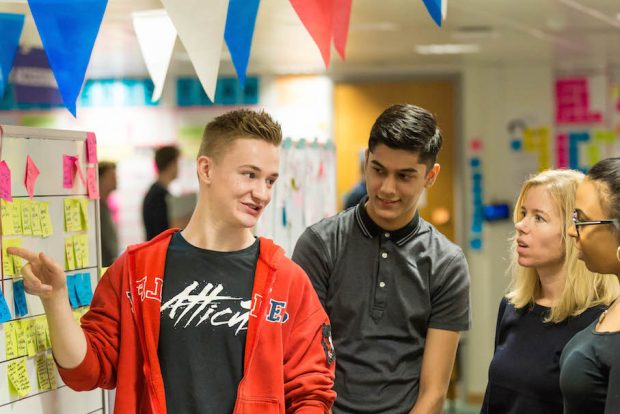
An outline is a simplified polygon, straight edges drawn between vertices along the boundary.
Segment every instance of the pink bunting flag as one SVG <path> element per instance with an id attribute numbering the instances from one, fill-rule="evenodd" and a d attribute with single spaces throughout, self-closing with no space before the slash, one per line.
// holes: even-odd
<path id="1" fill-rule="evenodd" d="M 90 132 L 87 133 L 86 145 L 87 163 L 97 163 L 98 161 L 97 156 L 96 137 L 94 133 Z"/>
<path id="2" fill-rule="evenodd" d="M 333 4 L 334 9 L 333 20 L 333 35 L 335 48 L 342 59 L 345 60 L 345 52 L 350 21 L 350 16 L 352 0 L 335 0 Z"/>
<path id="3" fill-rule="evenodd" d="M 74 178 L 76 171 L 77 156 L 63 155 L 63 188 L 67 188 L 69 189 L 73 188 Z"/>
<path id="4" fill-rule="evenodd" d="M 97 167 L 87 167 L 87 183 L 88 197 L 91 199 L 99 199 L 100 197 L 98 189 L 97 176 Z"/>
<path id="5" fill-rule="evenodd" d="M 332 32 L 332 26 L 334 11 L 334 5 L 331 0 L 290 0 L 290 2 L 302 22 L 315 42 L 319 49 L 326 67 L 329 66 L 330 59 Z"/>
<path id="6" fill-rule="evenodd" d="M 34 189 L 35 183 L 40 172 L 36 165 L 29 155 L 27 157 L 27 161 L 25 177 L 24 181 L 28 194 L 31 199 L 34 197 Z"/>
<path id="7" fill-rule="evenodd" d="M 1 198 L 7 201 L 12 201 L 11 190 L 11 172 L 8 166 L 5 161 L 0 161 L 0 198 Z"/>

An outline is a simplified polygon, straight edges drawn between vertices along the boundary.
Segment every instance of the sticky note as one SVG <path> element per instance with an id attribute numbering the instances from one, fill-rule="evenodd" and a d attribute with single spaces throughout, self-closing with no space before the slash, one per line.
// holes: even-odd
<path id="1" fill-rule="evenodd" d="M 31 201 L 31 207 L 30 211 L 31 215 L 32 235 L 39 237 L 43 236 L 43 233 L 41 224 L 40 207 L 40 203 L 35 201 Z"/>
<path id="2" fill-rule="evenodd" d="M 32 218 L 31 212 L 32 208 L 32 202 L 29 200 L 20 200 L 18 204 L 19 204 L 22 226 L 22 234 L 27 235 L 32 235 L 32 226 L 31 222 Z"/>
<path id="3" fill-rule="evenodd" d="M 40 352 L 44 351 L 50 347 L 47 338 L 47 334 L 48 328 L 46 316 L 42 316 L 35 319 L 35 331 L 37 346 L 37 351 Z"/>
<path id="4" fill-rule="evenodd" d="M 32 389 L 26 368 L 26 358 L 22 358 L 16 361 L 9 362 L 7 368 L 7 372 L 9 381 L 13 389 L 19 397 L 24 397 L 30 393 Z"/>
<path id="5" fill-rule="evenodd" d="M 76 281 L 77 295 L 81 306 L 89 305 L 92 299 L 92 288 L 90 276 L 90 273 L 84 273 L 76 275 Z"/>
<path id="6" fill-rule="evenodd" d="M 55 389 L 57 388 L 57 384 L 56 375 L 57 371 L 55 362 L 51 353 L 47 353 L 49 354 L 46 354 L 47 364 L 47 369 L 50 382 L 50 387 L 51 389 Z"/>
<path id="7" fill-rule="evenodd" d="M 36 356 L 36 366 L 38 387 L 40 391 L 44 391 L 51 390 L 50 381 L 47 366 L 47 359 L 46 354 L 43 353 Z"/>
<path id="8" fill-rule="evenodd" d="M 81 169 L 80 163 L 78 158 L 75 158 L 74 162 L 75 166 L 75 170 L 77 173 L 79 179 L 83 186 L 86 187 L 86 182 L 84 176 L 82 172 L 82 167 Z"/>
<path id="9" fill-rule="evenodd" d="M 3 293 L 0 292 L 0 323 L 3 323 L 11 320 L 11 314 L 7 303 Z"/>
<path id="10" fill-rule="evenodd" d="M 23 284 L 23 280 L 18 280 L 13 282 L 13 293 L 15 308 L 15 312 L 17 317 L 22 317 L 28 315 L 28 308 L 24 288 Z"/>
<path id="11" fill-rule="evenodd" d="M 42 233 L 43 237 L 50 237 L 53 233 L 53 228 L 49 211 L 49 202 L 39 202 L 39 210 L 40 218 Z"/>
<path id="12" fill-rule="evenodd" d="M 8 201 L 12 201 L 11 190 L 11 172 L 6 162 L 1 160 L 0 165 L 0 198 Z"/>
<path id="13" fill-rule="evenodd" d="M 74 309 L 78 307 L 79 307 L 79 300 L 77 295 L 76 280 L 76 275 L 67 275 L 66 281 L 68 293 L 69 298 L 71 306 Z"/>
<path id="14" fill-rule="evenodd" d="M 94 133 L 90 132 L 87 133 L 86 144 L 86 148 L 87 162 L 90 163 L 97 163 L 98 161 L 97 156 L 96 137 Z"/>
<path id="15" fill-rule="evenodd" d="M 35 324 L 35 319 L 25 319 L 21 320 L 22 330 L 26 336 L 27 356 L 32 358 L 37 352 L 37 342 Z"/>
<path id="16" fill-rule="evenodd" d="M 12 217 L 13 229 L 12 234 L 18 235 L 22 233 L 21 212 L 21 208 L 20 203 L 9 203 L 9 210 Z"/>
<path id="17" fill-rule="evenodd" d="M 70 270 L 76 270 L 76 265 L 74 253 L 73 240 L 73 236 L 65 237 L 65 269 Z"/>
<path id="18" fill-rule="evenodd" d="M 14 227 L 12 217 L 12 213 L 11 209 L 12 203 L 2 199 L 0 202 L 0 210 L 2 226 L 2 231 L 3 235 L 11 235 L 15 233 L 13 231 Z"/>
<path id="19" fill-rule="evenodd" d="M 100 198 L 99 194 L 97 178 L 98 173 L 96 167 L 87 167 L 87 185 L 88 197 L 91 199 L 98 199 Z"/>
<path id="20" fill-rule="evenodd" d="M 22 328 L 21 321 L 17 320 L 18 321 L 13 321 L 16 339 L 17 347 L 17 352 L 18 356 L 27 356 L 27 343 L 25 334 Z"/>
<path id="21" fill-rule="evenodd" d="M 74 248 L 77 244 L 79 247 L 79 257 L 80 255 L 79 263 L 81 263 L 81 267 L 87 267 L 90 265 L 89 260 L 88 236 L 89 235 L 83 234 L 74 236 Z M 78 261 L 78 250 L 76 247 L 75 251 L 76 259 L 76 264 Z"/>
<path id="22" fill-rule="evenodd" d="M 30 156 L 27 156 L 26 171 L 24 181 L 25 186 L 28 194 L 31 199 L 34 195 L 34 189 L 37 178 L 39 176 L 40 172 L 36 165 Z"/>
<path id="23" fill-rule="evenodd" d="M 79 202 L 80 229 L 83 230 L 88 230 L 88 199 L 84 198 L 80 198 L 76 200 Z"/>
<path id="24" fill-rule="evenodd" d="M 80 231 L 79 216 L 76 216 L 75 211 L 74 204 L 74 199 L 68 198 L 64 200 L 64 213 L 65 227 L 65 231 L 69 232 Z"/>
<path id="25" fill-rule="evenodd" d="M 67 188 L 69 189 L 73 188 L 74 181 L 74 177 L 76 172 L 76 164 L 77 156 L 63 155 L 63 188 Z"/>
<path id="26" fill-rule="evenodd" d="M 18 357 L 17 338 L 15 330 L 15 321 L 11 322 L 7 322 L 4 326 L 5 344 L 5 351 L 6 359 L 10 360 Z"/>
<path id="27" fill-rule="evenodd" d="M 7 248 L 11 246 L 8 239 L 4 239 L 2 243 L 2 255 L 3 275 L 15 275 L 15 270 L 14 268 L 12 256 L 7 253 Z"/>

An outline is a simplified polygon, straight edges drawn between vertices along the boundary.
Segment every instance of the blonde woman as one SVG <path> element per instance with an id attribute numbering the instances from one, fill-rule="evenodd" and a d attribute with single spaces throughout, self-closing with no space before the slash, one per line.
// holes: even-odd
<path id="1" fill-rule="evenodd" d="M 514 218 L 516 233 L 513 241 L 512 278 L 507 294 L 501 301 L 497 322 L 494 355 L 489 368 L 489 380 L 481 413 L 562 414 L 563 404 L 559 381 L 559 359 L 565 344 L 578 332 L 595 320 L 618 293 L 618 281 L 588 271 L 582 262 L 578 261 L 574 238 L 568 237 L 577 188 L 583 177 L 582 173 L 570 170 L 548 170 L 528 179 L 523 185 L 514 209 Z"/>
<path id="2" fill-rule="evenodd" d="M 566 414 L 586 413 L 591 414 L 620 414 L 620 306 L 617 299 L 599 318 L 578 334 L 567 344 L 561 358 L 561 375 L 560 380 Z M 604 159 L 594 165 L 578 188 L 573 223 L 569 235 L 576 240 L 580 258 L 590 270 L 608 274 L 610 280 L 620 280 L 620 157 Z"/>

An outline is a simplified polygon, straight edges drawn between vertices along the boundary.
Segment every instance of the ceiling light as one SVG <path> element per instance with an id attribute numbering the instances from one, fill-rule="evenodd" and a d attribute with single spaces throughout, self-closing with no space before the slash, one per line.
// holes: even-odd
<path id="1" fill-rule="evenodd" d="M 415 46 L 416 53 L 426 55 L 434 55 L 455 54 L 459 54 L 476 53 L 480 51 L 479 45 L 475 44 L 431 44 L 427 45 L 419 45 Z"/>

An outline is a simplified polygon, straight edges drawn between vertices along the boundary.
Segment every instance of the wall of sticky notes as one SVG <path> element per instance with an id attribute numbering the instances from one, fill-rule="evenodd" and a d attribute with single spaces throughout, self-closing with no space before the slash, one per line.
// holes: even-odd
<path id="1" fill-rule="evenodd" d="M 20 270 L 24 264 L 20 258 L 6 253 L 9 246 L 21 246 L 34 251 L 43 251 L 66 269 L 70 303 L 77 321 L 87 311 L 99 276 L 99 246 L 97 174 L 93 174 L 97 166 L 95 135 L 82 132 L 50 130 L 0 125 L 0 202 L 2 271 L 0 303 L 0 413 L 78 413 L 104 413 L 104 393 L 100 390 L 77 393 L 68 388 L 58 374 L 52 353 L 47 322 L 41 302 L 38 297 L 26 294 Z"/>

